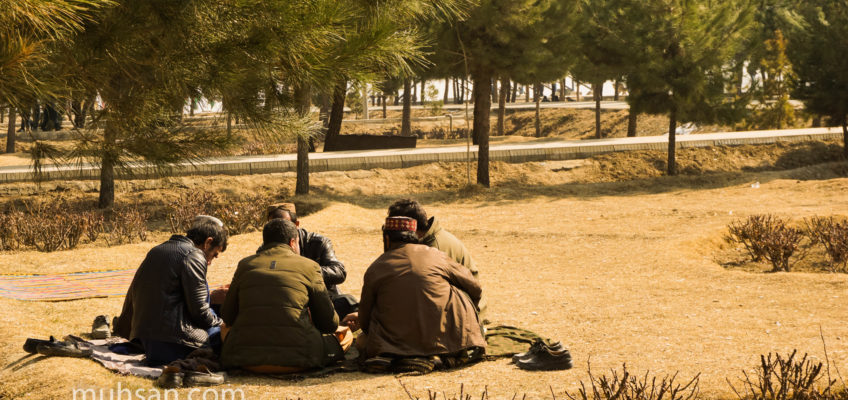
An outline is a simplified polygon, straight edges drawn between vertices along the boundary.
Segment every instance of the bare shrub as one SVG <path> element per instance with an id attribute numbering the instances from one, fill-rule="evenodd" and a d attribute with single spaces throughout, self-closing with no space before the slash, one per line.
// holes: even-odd
<path id="1" fill-rule="evenodd" d="M 20 229 L 23 218 L 23 213 L 13 210 L 2 214 L 0 214 L 0 251 L 17 250 L 23 245 Z"/>
<path id="2" fill-rule="evenodd" d="M 699 391 L 699 374 L 684 384 L 676 382 L 677 374 L 662 377 L 650 376 L 647 371 L 644 376 L 638 376 L 630 373 L 624 363 L 621 373 L 613 369 L 610 376 L 602 375 L 598 377 L 593 375 L 590 366 L 588 371 L 590 380 L 588 386 L 582 381 L 576 394 L 564 393 L 571 400 L 688 400 L 697 398 Z"/>
<path id="3" fill-rule="evenodd" d="M 85 224 L 85 237 L 90 242 L 95 242 L 104 230 L 104 218 L 101 212 L 87 211 L 81 214 Z"/>
<path id="4" fill-rule="evenodd" d="M 214 215 L 220 218 L 227 228 L 230 234 L 235 235 L 261 229 L 267 205 L 272 203 L 271 198 L 261 195 L 249 195 L 235 201 L 228 202 L 215 211 Z"/>
<path id="5" fill-rule="evenodd" d="M 108 223 L 110 227 L 106 240 L 108 245 L 117 245 L 146 240 L 148 232 L 147 225 L 148 214 L 137 205 L 114 208 Z"/>
<path id="6" fill-rule="evenodd" d="M 821 382 L 823 377 L 822 373 L 823 363 L 814 363 L 808 359 L 807 354 L 796 360 L 797 349 L 793 351 L 786 359 L 779 354 L 760 355 L 760 363 L 753 377 L 744 371 L 741 380 L 744 393 L 740 393 L 728 379 L 728 383 L 741 400 L 835 400 L 848 398 L 848 392 L 833 390 L 836 380 L 826 381 L 823 386 Z"/>
<path id="7" fill-rule="evenodd" d="M 171 204 L 168 218 L 171 228 L 171 233 L 185 233 L 191 226 L 192 221 L 195 216 L 203 214 L 208 215 L 214 215 L 215 205 L 220 201 L 217 195 L 213 193 L 199 191 L 201 192 L 187 192 L 183 193 Z"/>
<path id="8" fill-rule="evenodd" d="M 830 266 L 830 271 L 835 272 L 848 272 L 846 265 L 848 262 L 848 221 L 844 220 L 838 220 L 833 217 L 814 217 L 809 219 L 805 219 L 805 232 L 813 245 L 819 245 L 823 246 L 827 255 Z"/>
<path id="9" fill-rule="evenodd" d="M 789 221 L 770 214 L 754 215 L 743 221 L 734 221 L 728 227 L 729 233 L 725 236 L 725 240 L 730 243 L 739 243 L 744 246 L 754 262 L 764 259 L 770 262 L 773 267 L 772 271 L 790 271 L 793 263 L 792 256 L 796 254 L 804 236 L 803 231 L 789 226 Z"/>
<path id="10" fill-rule="evenodd" d="M 86 229 L 86 221 L 78 215 L 66 199 L 60 197 L 49 201 L 36 201 L 25 204 L 25 211 L 19 214 L 17 221 L 17 232 L 20 238 L 19 242 L 25 246 L 34 248 L 39 251 L 48 252 L 73 248 L 77 247 Z"/>

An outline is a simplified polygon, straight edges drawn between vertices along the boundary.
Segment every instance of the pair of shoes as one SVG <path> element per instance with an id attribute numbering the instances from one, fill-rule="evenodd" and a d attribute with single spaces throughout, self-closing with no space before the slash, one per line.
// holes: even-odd
<path id="1" fill-rule="evenodd" d="M 211 371 L 205 366 L 201 365 L 197 371 L 187 371 L 183 372 L 180 367 L 172 366 L 168 366 L 164 368 L 162 373 L 157 379 L 155 383 L 159 388 L 171 389 L 183 387 L 206 386 L 211 386 L 223 384 L 226 380 L 226 373 L 215 373 Z"/>
<path id="2" fill-rule="evenodd" d="M 512 358 L 512 362 L 517 364 L 521 359 L 525 359 L 545 349 L 557 351 L 563 350 L 562 342 L 556 342 L 552 344 L 549 344 L 542 340 L 537 340 L 532 343 L 530 348 L 527 352 L 515 354 Z"/>
<path id="3" fill-rule="evenodd" d="M 520 358 L 516 363 L 519 368 L 526 370 L 548 371 L 553 370 L 565 370 L 573 368 L 572 358 L 569 351 L 563 348 L 556 350 L 544 345 L 541 350 L 524 358 Z"/>
<path id="4" fill-rule="evenodd" d="M 56 341 L 52 335 L 49 341 L 39 341 L 35 347 L 37 353 L 47 356 L 74 357 L 88 357 L 92 355 L 92 349 L 88 347 L 80 347 L 79 343 L 72 342 Z M 24 348 L 27 349 L 27 343 L 25 343 Z"/>
<path id="5" fill-rule="evenodd" d="M 108 315 L 98 315 L 94 320 L 92 326 L 91 337 L 94 339 L 108 339 L 111 335 L 111 328 Z"/>

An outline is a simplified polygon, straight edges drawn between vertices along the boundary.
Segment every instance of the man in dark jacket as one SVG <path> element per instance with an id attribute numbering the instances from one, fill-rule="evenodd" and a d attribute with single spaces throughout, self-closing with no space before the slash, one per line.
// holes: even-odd
<path id="1" fill-rule="evenodd" d="M 354 296 L 340 293 L 337 285 L 343 283 L 346 278 L 346 270 L 344 264 L 336 258 L 330 239 L 324 236 L 301 228 L 295 209 L 294 204 L 286 203 L 269 207 L 268 221 L 279 218 L 293 222 L 297 228 L 299 239 L 300 255 L 314 261 L 320 265 L 323 279 L 339 319 L 356 310 L 358 303 Z"/>
<path id="2" fill-rule="evenodd" d="M 298 255 L 298 233 L 294 224 L 284 219 L 273 219 L 263 227 L 263 244 L 257 253 L 240 261 L 222 307 L 222 316 L 229 329 L 226 333 L 221 356 L 223 365 L 227 368 L 238 367 L 261 373 L 284 373 L 322 366 L 343 358 L 345 346 L 349 348 L 353 337 L 347 329 L 340 331 L 343 341 L 332 335 L 338 328 L 338 320 L 322 277 L 321 268 L 313 261 Z"/>
<path id="3" fill-rule="evenodd" d="M 215 335 L 223 321 L 209 308 L 209 289 L 206 277 L 208 267 L 220 252 L 226 251 L 228 235 L 220 220 L 207 216 L 197 216 L 186 235 L 173 235 L 168 241 L 155 247 L 149 252 L 136 272 L 127 294 L 121 314 L 114 327 L 116 335 L 141 343 L 146 355 L 146 362 L 150 365 L 162 365 L 183 358 L 197 348 L 210 344 L 210 334 Z"/>

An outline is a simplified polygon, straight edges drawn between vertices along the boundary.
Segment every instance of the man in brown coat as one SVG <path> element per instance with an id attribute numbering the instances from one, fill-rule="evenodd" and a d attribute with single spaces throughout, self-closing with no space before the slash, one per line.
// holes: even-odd
<path id="1" fill-rule="evenodd" d="M 419 244 L 415 231 L 417 221 L 406 217 L 389 217 L 383 229 L 385 253 L 372 263 L 365 273 L 359 312 L 344 319 L 354 329 L 361 328 L 365 335 L 358 337 L 357 342 L 365 337 L 364 349 L 367 357 L 381 356 L 390 358 L 444 356 L 449 356 L 472 349 L 481 350 L 486 347 L 476 309 L 482 290 L 479 284 L 468 269 L 460 265 L 435 248 Z"/>

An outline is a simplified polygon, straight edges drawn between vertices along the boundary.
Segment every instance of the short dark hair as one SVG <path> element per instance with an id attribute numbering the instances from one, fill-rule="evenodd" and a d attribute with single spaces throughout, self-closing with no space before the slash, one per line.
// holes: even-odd
<path id="1" fill-rule="evenodd" d="M 272 208 L 268 213 L 267 218 L 269 221 L 275 219 L 284 218 L 287 213 L 292 223 L 297 223 L 297 213 L 283 206 L 278 206 L 280 207 Z"/>
<path id="2" fill-rule="evenodd" d="M 418 237 L 415 232 L 405 231 L 384 231 L 384 233 L 392 243 L 420 244 L 420 241 Z"/>
<path id="3" fill-rule="evenodd" d="M 212 247 L 222 247 L 222 252 L 226 251 L 228 243 L 228 232 L 221 222 L 217 218 L 206 216 L 197 216 L 194 220 L 186 235 L 196 246 L 200 246 L 209 238 L 213 238 Z"/>
<path id="4" fill-rule="evenodd" d="M 401 199 L 396 201 L 389 207 L 388 214 L 389 217 L 402 216 L 411 218 L 417 220 L 417 230 L 422 231 L 427 231 L 429 228 L 428 217 L 422 206 L 415 199 Z"/>
<path id="5" fill-rule="evenodd" d="M 275 218 L 266 223 L 263 228 L 263 244 L 266 245 L 273 243 L 289 244 L 292 239 L 298 237 L 298 231 L 296 226 L 290 221 L 280 218 Z"/>

